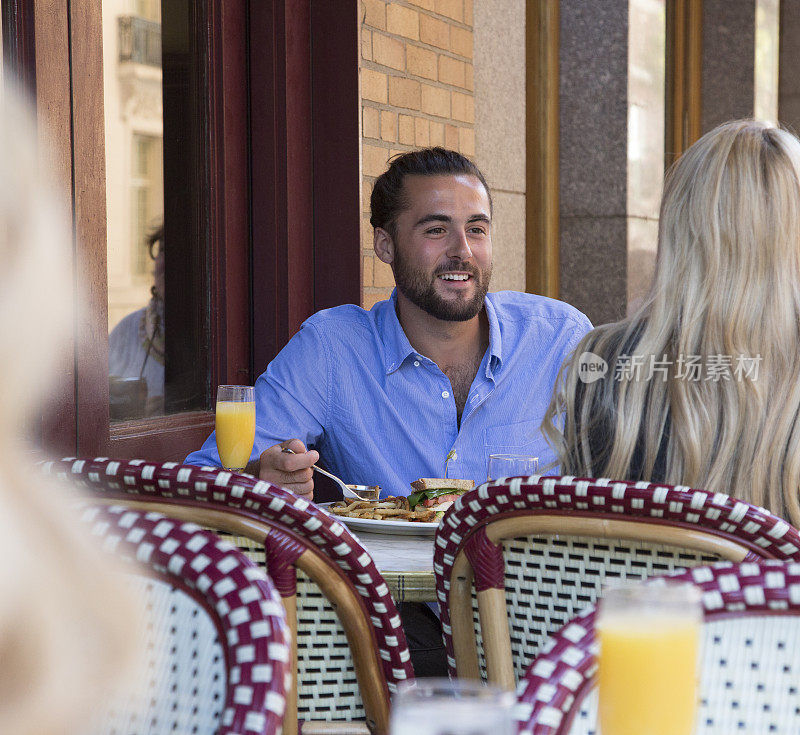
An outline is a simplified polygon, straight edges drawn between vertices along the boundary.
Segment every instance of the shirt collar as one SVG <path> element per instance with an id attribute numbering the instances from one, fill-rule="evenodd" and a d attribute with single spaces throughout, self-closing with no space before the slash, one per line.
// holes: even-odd
<path id="1" fill-rule="evenodd" d="M 392 292 L 390 299 L 386 301 L 381 332 L 384 345 L 384 367 L 387 375 L 397 370 L 410 355 L 416 354 L 398 320 L 396 308 L 396 287 Z"/>
<path id="2" fill-rule="evenodd" d="M 490 329 L 489 340 L 489 359 L 487 363 L 486 373 L 487 377 L 492 377 L 494 371 L 502 366 L 502 338 L 500 325 L 493 299 L 493 294 L 487 293 L 484 302 L 484 307 L 487 317 Z"/>
<path id="3" fill-rule="evenodd" d="M 390 374 L 398 369 L 408 357 L 417 355 L 410 343 L 398 320 L 396 309 L 396 287 L 392 292 L 390 299 L 385 302 L 386 307 L 383 316 L 383 323 L 381 331 L 384 345 L 384 366 L 386 374 Z M 484 307 L 490 328 L 489 343 L 489 359 L 486 366 L 486 377 L 492 377 L 494 371 L 502 365 L 502 339 L 499 322 L 491 294 L 487 294 L 484 303 Z"/>

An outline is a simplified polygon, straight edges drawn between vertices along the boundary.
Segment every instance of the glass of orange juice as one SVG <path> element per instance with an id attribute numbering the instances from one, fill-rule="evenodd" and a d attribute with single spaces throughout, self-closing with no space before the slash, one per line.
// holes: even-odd
<path id="1" fill-rule="evenodd" d="M 702 612 L 700 590 L 687 583 L 667 583 L 662 585 L 641 584 L 607 590 L 601 602 L 596 625 L 600 647 L 598 665 L 599 707 L 600 732 L 604 735 L 691 735 L 694 731 L 698 698 L 698 643 Z"/>
<path id="2" fill-rule="evenodd" d="M 240 471 L 246 467 L 253 447 L 255 435 L 255 411 L 254 388 L 250 386 L 220 385 L 218 389 L 216 407 L 215 430 L 216 442 L 222 466 L 227 470 Z"/>

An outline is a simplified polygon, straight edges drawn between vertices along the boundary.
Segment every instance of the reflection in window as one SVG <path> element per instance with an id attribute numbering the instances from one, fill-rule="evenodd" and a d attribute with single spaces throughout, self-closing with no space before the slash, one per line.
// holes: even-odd
<path id="1" fill-rule="evenodd" d="M 664 172 L 665 108 L 665 53 L 666 37 L 665 0 L 629 0 L 628 114 L 627 232 L 628 250 L 628 314 L 635 310 L 648 290 L 653 272 L 657 245 L 658 217 Z"/>
<path id="2" fill-rule="evenodd" d="M 110 414 L 113 421 L 209 408 L 210 286 L 207 169 L 208 160 L 207 3 L 150 0 L 102 0 L 103 29 L 108 281 Z"/>
<path id="3" fill-rule="evenodd" d="M 162 141 L 160 137 L 133 134 L 133 161 L 131 183 L 132 200 L 131 204 L 132 222 L 131 243 L 144 245 L 150 233 L 163 217 L 163 162 Z M 147 256 L 147 247 L 132 247 L 134 255 L 133 269 L 137 275 L 148 277 L 152 275 L 152 262 Z"/>
<path id="4" fill-rule="evenodd" d="M 109 366 L 112 418 L 120 419 L 164 414 L 165 352 L 164 303 L 165 260 L 163 227 L 158 227 L 147 237 L 147 252 L 153 265 L 153 283 L 150 297 L 145 305 L 127 315 L 114 327 L 109 336 Z"/>
<path id="5" fill-rule="evenodd" d="M 754 114 L 756 118 L 776 123 L 778 118 L 778 76 L 779 54 L 779 0 L 756 0 L 755 56 L 754 65 Z"/>
<path id="6" fill-rule="evenodd" d="M 103 30 L 108 276 L 109 366 L 112 419 L 126 419 L 164 413 L 164 361 L 163 144 L 160 0 L 103 0 Z"/>
<path id="7" fill-rule="evenodd" d="M 135 14 L 141 18 L 160 23 L 161 17 L 161 0 L 135 0 L 134 6 Z"/>

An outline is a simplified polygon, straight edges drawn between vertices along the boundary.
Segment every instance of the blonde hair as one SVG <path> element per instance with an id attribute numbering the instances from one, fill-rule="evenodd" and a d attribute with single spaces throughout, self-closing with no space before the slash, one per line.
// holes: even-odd
<path id="1" fill-rule="evenodd" d="M 88 717 L 119 677 L 130 673 L 133 657 L 131 600 L 106 556 L 88 539 L 88 530 L 77 522 L 70 503 L 76 496 L 74 489 L 45 478 L 34 464 L 32 452 L 21 439 L 46 390 L 73 328 L 70 283 L 71 239 L 66 210 L 40 165 L 40 147 L 36 140 L 37 121 L 19 93 L 6 86 L 0 93 L 0 263 L 0 488 L 0 733 L 68 733 L 85 731 Z"/>
<path id="2" fill-rule="evenodd" d="M 568 473 L 624 479 L 653 479 L 729 493 L 800 523 L 800 425 L 800 142 L 791 134 L 756 120 L 727 122 L 705 135 L 685 152 L 667 174 L 661 208 L 656 272 L 650 292 L 637 313 L 618 323 L 601 326 L 586 336 L 563 368 L 544 421 L 543 430 Z M 606 359 L 609 369 L 603 380 L 584 384 L 578 379 L 580 354 L 592 352 Z M 698 381 L 680 376 L 681 362 L 698 355 L 704 369 Z M 626 369 L 624 356 L 646 366 L 654 359 L 668 372 L 650 375 Z M 709 368 L 720 356 L 730 358 L 730 379 L 710 379 Z M 658 459 L 665 466 L 664 477 L 651 478 Z M 738 364 L 752 370 L 749 378 L 744 370 L 736 375 Z"/>

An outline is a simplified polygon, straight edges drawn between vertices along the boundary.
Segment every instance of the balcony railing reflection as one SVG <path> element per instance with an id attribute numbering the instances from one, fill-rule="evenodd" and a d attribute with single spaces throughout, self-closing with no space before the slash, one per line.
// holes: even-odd
<path id="1" fill-rule="evenodd" d="M 161 24 L 136 16 L 120 16 L 118 20 L 119 40 L 119 63 L 130 62 L 161 68 Z"/>

